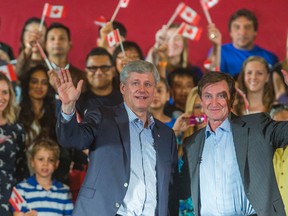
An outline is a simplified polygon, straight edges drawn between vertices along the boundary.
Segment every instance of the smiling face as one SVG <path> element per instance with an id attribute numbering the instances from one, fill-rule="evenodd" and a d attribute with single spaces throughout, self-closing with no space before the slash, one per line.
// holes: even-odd
<path id="1" fill-rule="evenodd" d="M 92 91 L 95 90 L 95 91 L 105 89 L 103 90 L 110 88 L 112 91 L 112 83 L 114 75 L 114 68 L 111 63 L 109 57 L 106 55 L 96 55 L 94 56 L 89 56 L 87 60 L 86 72 L 87 72 L 86 76 L 88 81 L 91 86 Z"/>
<path id="2" fill-rule="evenodd" d="M 247 89 L 247 92 L 263 92 L 265 84 L 269 81 L 269 73 L 266 68 L 264 64 L 258 61 L 252 61 L 247 63 L 244 69 L 244 82 Z"/>
<path id="3" fill-rule="evenodd" d="M 182 54 L 184 47 L 184 40 L 182 36 L 178 34 L 175 35 L 175 31 L 177 31 L 177 28 L 170 28 L 167 30 L 168 44 L 168 56 L 171 57 L 180 56 Z"/>
<path id="4" fill-rule="evenodd" d="M 153 100 L 154 95 L 155 93 L 156 85 L 152 72 L 144 73 L 130 72 L 125 84 L 121 83 L 120 85 L 120 89 L 122 94 L 125 102 L 132 111 L 138 116 L 139 116 L 144 113 L 146 114 L 147 111 Z"/>
<path id="5" fill-rule="evenodd" d="M 257 34 L 257 33 L 254 28 L 253 22 L 252 20 L 248 20 L 246 17 L 242 16 L 236 19 L 231 23 L 230 34 L 234 47 L 238 48 L 239 49 L 250 50 L 253 48 L 254 44 L 254 40 Z"/>
<path id="6" fill-rule="evenodd" d="M 38 70 L 31 75 L 29 82 L 29 96 L 31 99 L 38 100 L 43 100 L 47 94 L 48 92 L 48 85 L 49 83 L 46 71 Z"/>
<path id="7" fill-rule="evenodd" d="M 36 178 L 44 178 L 51 179 L 52 175 L 54 171 L 58 166 L 59 164 L 59 160 L 56 159 L 53 153 L 53 151 L 45 149 L 46 148 L 40 148 L 31 160 L 31 165 L 35 172 L 36 176 Z"/>
<path id="8" fill-rule="evenodd" d="M 225 80 L 218 82 L 210 84 L 207 84 L 207 85 L 203 87 L 201 96 L 202 104 L 203 109 L 208 118 L 211 129 L 214 130 L 227 118 L 230 110 L 229 107 L 228 103 L 230 99 L 230 96 L 229 89 L 227 84 Z"/>
<path id="9" fill-rule="evenodd" d="M 6 81 L 4 80 L 0 80 L 0 113 L 2 114 L 4 110 L 5 110 L 8 105 L 10 98 L 9 86 L 8 85 Z"/>

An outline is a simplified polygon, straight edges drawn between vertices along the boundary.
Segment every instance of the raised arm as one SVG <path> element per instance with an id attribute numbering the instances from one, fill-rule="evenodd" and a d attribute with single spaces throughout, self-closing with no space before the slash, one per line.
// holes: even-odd
<path id="1" fill-rule="evenodd" d="M 210 70 L 213 70 L 218 67 L 220 70 L 221 59 L 221 55 L 222 37 L 221 33 L 219 30 L 215 25 L 216 24 L 212 23 L 208 25 L 208 37 L 209 39 L 212 43 L 212 49 L 211 53 L 208 58 L 211 60 L 211 66 Z"/>
<path id="2" fill-rule="evenodd" d="M 73 84 L 71 76 L 69 70 L 61 69 L 61 70 L 58 75 L 58 78 L 54 77 L 55 81 L 57 90 L 59 97 L 62 102 L 62 111 L 66 114 L 72 114 L 74 111 L 76 102 L 80 96 L 83 83 L 83 79 L 79 81 L 76 88 Z"/>

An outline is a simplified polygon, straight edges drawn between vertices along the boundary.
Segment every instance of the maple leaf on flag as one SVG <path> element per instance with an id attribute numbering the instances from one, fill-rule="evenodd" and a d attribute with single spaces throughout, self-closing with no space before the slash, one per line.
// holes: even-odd
<path id="1" fill-rule="evenodd" d="M 122 8 L 126 8 L 128 5 L 130 0 L 120 0 L 120 7 Z"/>
<path id="2" fill-rule="evenodd" d="M 208 10 L 213 7 L 217 4 L 218 4 L 220 0 L 201 0 L 203 3 L 204 7 Z"/>
<path id="3" fill-rule="evenodd" d="M 176 9 L 177 14 L 184 20 L 188 23 L 190 24 L 197 25 L 200 19 L 200 17 L 195 10 L 194 10 L 188 6 L 184 3 L 181 2 Z"/>
<path id="4" fill-rule="evenodd" d="M 62 5 L 50 5 L 49 3 L 45 3 L 44 8 L 44 13 L 46 17 L 55 18 L 62 18 L 66 16 L 66 8 Z"/>
<path id="5" fill-rule="evenodd" d="M 120 38 L 118 29 L 116 29 L 112 31 L 107 35 L 106 40 L 109 46 L 109 47 L 113 47 L 114 46 L 119 42 L 120 42 Z"/>
<path id="6" fill-rule="evenodd" d="M 27 203 L 26 202 L 18 191 L 14 186 L 9 200 L 10 205 L 11 204 L 12 205 L 16 212 L 20 212 L 22 207 L 23 206 Z"/>
<path id="7" fill-rule="evenodd" d="M 198 27 L 189 25 L 185 23 L 182 23 L 179 28 L 178 33 L 178 34 L 182 35 L 182 36 L 192 40 L 198 41 L 200 38 L 202 31 L 202 29 Z"/>
<path id="8" fill-rule="evenodd" d="M 105 17 L 103 16 L 101 16 L 95 20 L 94 23 L 97 25 L 102 27 L 106 25 L 107 21 Z"/>
<path id="9" fill-rule="evenodd" d="M 14 69 L 13 65 L 12 64 L 8 64 L 6 65 L 0 66 L 0 72 L 1 72 L 6 75 L 9 80 L 12 81 L 17 81 L 17 77 L 16 72 Z"/>

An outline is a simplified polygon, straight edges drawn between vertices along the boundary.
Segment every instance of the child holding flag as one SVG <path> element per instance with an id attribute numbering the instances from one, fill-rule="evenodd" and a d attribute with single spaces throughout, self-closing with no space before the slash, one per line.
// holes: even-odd
<path id="1" fill-rule="evenodd" d="M 57 181 L 52 179 L 53 172 L 57 169 L 59 162 L 60 149 L 57 143 L 47 138 L 40 138 L 42 139 L 36 140 L 30 153 L 30 162 L 36 174 L 26 180 L 17 184 L 16 189 L 14 187 L 11 197 L 10 202 L 13 207 L 14 216 L 26 215 L 33 216 L 47 216 L 53 213 L 53 216 L 64 216 L 72 215 L 73 205 L 69 187 Z"/>

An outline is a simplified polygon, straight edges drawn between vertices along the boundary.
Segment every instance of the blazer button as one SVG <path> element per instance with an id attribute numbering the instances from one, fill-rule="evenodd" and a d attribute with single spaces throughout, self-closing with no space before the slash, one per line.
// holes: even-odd
<path id="1" fill-rule="evenodd" d="M 120 206 L 120 204 L 119 203 L 115 203 L 116 208 L 119 208 Z"/>
<path id="2" fill-rule="evenodd" d="M 125 189 L 127 186 L 128 188 L 128 183 L 126 181 L 124 184 Z"/>

